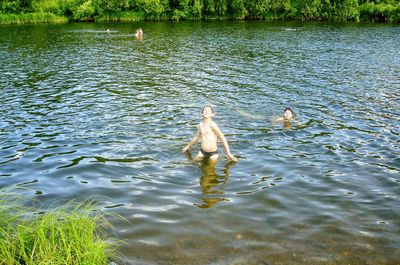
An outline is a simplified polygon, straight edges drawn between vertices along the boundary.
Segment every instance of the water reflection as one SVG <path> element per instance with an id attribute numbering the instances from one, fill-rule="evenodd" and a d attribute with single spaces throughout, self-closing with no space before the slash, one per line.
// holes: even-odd
<path id="1" fill-rule="evenodd" d="M 210 208 L 221 202 L 225 201 L 229 201 L 229 199 L 225 198 L 224 186 L 227 184 L 229 176 L 230 168 L 235 163 L 231 161 L 227 161 L 224 166 L 221 174 L 217 174 L 217 160 L 205 159 L 200 161 L 194 160 L 189 150 L 183 154 L 185 154 L 189 161 L 193 162 L 197 164 L 201 170 L 201 175 L 199 179 L 200 184 L 202 192 L 201 196 L 198 198 L 202 201 L 199 203 L 195 203 L 194 205 L 200 208 Z"/>

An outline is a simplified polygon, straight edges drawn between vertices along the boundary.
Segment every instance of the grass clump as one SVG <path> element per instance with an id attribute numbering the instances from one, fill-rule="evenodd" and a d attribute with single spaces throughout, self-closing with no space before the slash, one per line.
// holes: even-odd
<path id="1" fill-rule="evenodd" d="M 68 18 L 50 13 L 46 12 L 41 12 L 39 13 L 33 13 L 11 14 L 1 14 L 0 12 L 0 24 L 22 24 L 43 23 L 64 23 L 68 22 Z"/>
<path id="2" fill-rule="evenodd" d="M 129 22 L 141 21 L 145 20 L 145 16 L 144 12 L 134 12 L 114 11 L 112 12 L 107 12 L 95 18 L 95 21 L 99 22 L 110 21 L 114 21 L 112 22 L 118 21 Z"/>
<path id="3" fill-rule="evenodd" d="M 18 206 L 8 206 L 0 197 L 0 265 L 6 265 L 23 264 L 30 265 L 47 264 L 52 265 L 63 264 L 85 264 L 89 265 L 102 264 L 108 264 L 110 258 L 115 255 L 115 244 L 107 240 L 103 229 L 110 225 L 105 218 L 104 214 L 93 211 L 93 205 L 86 203 L 74 207 L 70 210 L 71 204 L 40 214 L 29 214 L 33 209 L 28 209 Z"/>

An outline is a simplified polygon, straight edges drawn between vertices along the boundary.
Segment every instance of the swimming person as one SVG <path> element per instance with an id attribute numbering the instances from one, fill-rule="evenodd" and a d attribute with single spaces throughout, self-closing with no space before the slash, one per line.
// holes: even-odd
<path id="1" fill-rule="evenodd" d="M 283 113 L 283 117 L 280 117 L 275 120 L 277 121 L 292 121 L 294 118 L 294 113 L 292 109 L 290 108 L 285 108 L 284 112 Z"/>
<path id="2" fill-rule="evenodd" d="M 202 120 L 198 126 L 198 130 L 192 139 L 181 151 L 186 152 L 189 148 L 199 140 L 201 140 L 201 147 L 195 159 L 197 160 L 201 160 L 204 158 L 208 158 L 215 161 L 218 157 L 217 146 L 217 138 L 219 138 L 224 146 L 225 152 L 230 160 L 236 162 L 237 158 L 232 155 L 229 148 L 228 143 L 224 135 L 221 131 L 216 123 L 212 119 L 215 115 L 213 108 L 208 105 L 203 107 L 201 112 Z"/>
<path id="3" fill-rule="evenodd" d="M 295 115 L 292 109 L 290 108 L 285 108 L 283 113 L 283 117 L 278 117 L 274 119 L 274 122 L 283 122 L 284 128 L 287 129 L 291 129 L 291 120 L 292 122 L 295 118 Z"/>
<path id="4" fill-rule="evenodd" d="M 139 39 L 143 38 L 143 32 L 142 28 L 139 28 L 136 30 L 135 37 Z"/>

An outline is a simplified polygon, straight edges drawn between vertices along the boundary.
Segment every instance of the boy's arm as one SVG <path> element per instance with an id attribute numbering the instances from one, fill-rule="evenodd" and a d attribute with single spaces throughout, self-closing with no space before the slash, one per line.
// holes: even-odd
<path id="1" fill-rule="evenodd" d="M 185 152 L 190 149 L 191 146 L 197 142 L 200 137 L 200 129 L 199 127 L 196 133 L 192 139 L 182 150 L 182 152 Z"/>
<path id="2" fill-rule="evenodd" d="M 272 119 L 272 122 L 280 122 L 284 121 L 284 118 L 282 117 L 276 117 Z"/>
<path id="3" fill-rule="evenodd" d="M 236 162 L 237 160 L 237 158 L 232 155 L 230 151 L 228 143 L 224 135 L 221 131 L 216 123 L 214 123 L 211 125 L 214 132 L 215 132 L 217 136 L 221 141 L 224 147 L 226 155 L 227 155 L 230 160 Z"/>

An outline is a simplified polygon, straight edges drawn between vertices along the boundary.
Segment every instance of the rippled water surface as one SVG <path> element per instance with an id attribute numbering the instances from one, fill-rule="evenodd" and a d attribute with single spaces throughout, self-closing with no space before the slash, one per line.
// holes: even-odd
<path id="1" fill-rule="evenodd" d="M 74 199 L 93 198 L 105 212 L 118 213 L 128 221 L 113 217 L 113 236 L 126 242 L 120 249 L 123 259 L 115 261 L 120 264 L 399 264 L 400 258 L 400 25 L 239 22 L 158 23 L 129 24 L 87 24 L 0 26 L 0 189 L 43 202 L 44 206 Z M 216 166 L 191 162 L 191 155 L 196 155 L 199 145 L 193 147 L 191 153 L 183 154 L 180 150 L 192 137 L 200 120 L 200 107 L 211 103 L 216 109 L 215 120 L 227 137 L 233 154 L 240 158 L 237 164 L 228 163 L 220 144 L 220 158 Z M 272 122 L 286 106 L 293 107 L 297 116 L 296 121 L 286 124 Z M 144 40 L 136 40 L 133 33 L 138 26 L 144 29 Z"/>

